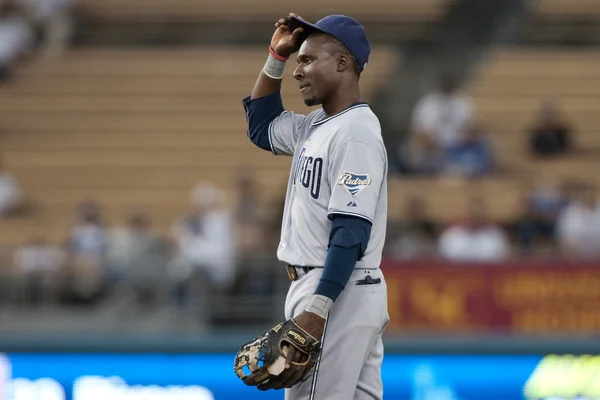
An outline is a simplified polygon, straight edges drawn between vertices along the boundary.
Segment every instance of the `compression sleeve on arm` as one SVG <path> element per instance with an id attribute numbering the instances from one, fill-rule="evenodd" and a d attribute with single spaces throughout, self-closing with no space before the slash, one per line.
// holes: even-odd
<path id="1" fill-rule="evenodd" d="M 249 96 L 242 100 L 245 109 L 248 128 L 248 136 L 253 143 L 260 148 L 268 151 L 272 151 L 269 135 L 269 124 L 285 111 L 280 93 L 279 91 L 264 97 L 253 99 Z"/>
<path id="2" fill-rule="evenodd" d="M 348 282 L 357 262 L 362 258 L 366 250 L 370 236 L 371 228 L 371 223 L 363 218 L 338 214 L 332 215 L 332 224 L 329 241 L 329 248 L 322 275 L 315 293 L 317 295 L 322 295 L 335 301 L 341 293 Z"/>

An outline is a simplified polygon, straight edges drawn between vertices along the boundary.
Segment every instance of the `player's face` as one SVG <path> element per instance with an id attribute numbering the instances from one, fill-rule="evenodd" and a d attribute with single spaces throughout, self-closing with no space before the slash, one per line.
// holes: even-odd
<path id="1" fill-rule="evenodd" d="M 299 50 L 297 57 L 298 66 L 294 72 L 294 76 L 298 83 L 304 102 L 307 106 L 312 106 L 323 104 L 329 97 L 335 86 L 334 78 L 337 74 L 337 58 L 328 52 L 322 45 L 327 39 L 321 35 L 314 37 L 309 37 L 302 45 Z"/>

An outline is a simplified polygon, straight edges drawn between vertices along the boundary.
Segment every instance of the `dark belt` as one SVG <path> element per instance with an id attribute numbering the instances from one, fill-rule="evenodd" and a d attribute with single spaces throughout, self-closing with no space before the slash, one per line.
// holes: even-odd
<path id="1" fill-rule="evenodd" d="M 297 280 L 299 277 L 298 271 L 300 271 L 304 272 L 304 275 L 317 267 L 298 266 L 288 265 L 286 265 L 286 269 L 289 279 L 293 281 Z"/>

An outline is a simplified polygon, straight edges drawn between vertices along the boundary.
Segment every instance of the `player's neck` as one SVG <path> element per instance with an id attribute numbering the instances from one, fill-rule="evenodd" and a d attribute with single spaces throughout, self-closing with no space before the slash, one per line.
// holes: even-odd
<path id="1" fill-rule="evenodd" d="M 329 117 L 337 114 L 348 108 L 354 104 L 360 102 L 361 98 L 359 90 L 355 89 L 356 90 L 347 91 L 341 90 L 332 95 L 327 101 L 323 103 L 322 107 L 327 117 Z"/>

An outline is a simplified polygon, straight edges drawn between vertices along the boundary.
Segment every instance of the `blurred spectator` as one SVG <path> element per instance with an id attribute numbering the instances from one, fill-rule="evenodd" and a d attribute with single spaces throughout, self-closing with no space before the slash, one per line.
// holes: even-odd
<path id="1" fill-rule="evenodd" d="M 557 223 L 557 237 L 563 254 L 568 257 L 593 258 L 600 258 L 600 204 L 597 197 L 597 190 L 595 186 L 583 184 L 574 189 L 573 198 L 560 214 Z"/>
<path id="2" fill-rule="evenodd" d="M 542 184 L 536 185 L 524 199 L 521 213 L 516 219 L 513 224 L 513 228 L 519 248 L 523 251 L 531 251 L 535 245 L 554 245 L 555 231 L 556 222 L 559 214 L 567 204 L 570 186 L 570 182 L 565 182 L 558 188 Z"/>
<path id="3" fill-rule="evenodd" d="M 76 222 L 70 231 L 68 242 L 68 248 L 72 257 L 79 258 L 84 258 L 96 264 L 100 265 L 104 256 L 106 245 L 106 233 L 99 205 L 91 200 L 80 204 L 78 208 L 78 214 Z"/>
<path id="4" fill-rule="evenodd" d="M 125 225 L 111 230 L 108 239 L 106 257 L 106 265 L 109 281 L 126 281 L 125 289 L 132 290 L 137 296 L 139 301 L 144 304 L 154 302 L 158 295 L 159 283 L 164 281 L 167 261 L 167 250 L 165 241 L 151 231 L 148 215 L 143 211 L 136 209 L 131 212 Z"/>
<path id="5" fill-rule="evenodd" d="M 278 246 L 281 219 L 281 215 L 273 215 L 274 221 L 268 219 L 267 213 L 263 211 L 258 194 L 260 190 L 255 179 L 256 173 L 247 166 L 239 170 L 237 176 L 237 204 L 235 213 L 236 225 L 237 260 L 239 266 L 232 291 L 233 295 L 267 295 L 273 293 L 273 263 L 264 261 L 271 258 Z M 279 209 L 279 204 L 276 204 L 274 210 Z"/>
<path id="6" fill-rule="evenodd" d="M 7 216 L 14 211 L 15 211 L 20 204 L 21 200 L 20 190 L 16 181 L 12 174 L 5 169 L 0 159 L 0 219 Z"/>
<path id="7" fill-rule="evenodd" d="M 72 12 L 72 7 L 75 0 L 16 0 L 25 11 L 31 22 L 39 34 L 41 43 L 41 49 L 44 54 L 56 54 L 62 52 L 69 44 L 72 35 L 74 23 Z"/>
<path id="8" fill-rule="evenodd" d="M 444 151 L 432 137 L 427 135 L 414 135 L 409 139 L 408 144 L 400 149 L 399 157 L 401 161 L 404 172 L 413 174 L 424 175 L 434 175 L 439 173 L 443 170 L 444 164 Z"/>
<path id="9" fill-rule="evenodd" d="M 470 100 L 464 96 L 458 93 L 458 82 L 452 75 L 445 74 L 440 77 L 438 89 L 424 96 L 417 104 L 412 116 L 412 129 L 413 135 L 425 135 L 431 137 L 436 144 L 444 149 L 455 146 L 459 143 L 462 135 L 467 129 L 473 119 L 474 111 L 473 106 Z"/>
<path id="10" fill-rule="evenodd" d="M 202 290 L 217 294 L 227 292 L 232 285 L 235 275 L 235 252 L 236 246 L 233 228 L 233 219 L 231 213 L 223 207 L 223 194 L 214 186 L 201 184 L 194 189 L 190 198 L 195 208 L 189 215 L 175 222 L 172 227 L 172 237 L 175 244 L 176 255 L 170 266 L 172 277 L 176 282 L 181 299 L 187 298 L 189 286 L 199 282 L 202 286 Z"/>
<path id="11" fill-rule="evenodd" d="M 267 252 L 267 256 L 276 252 L 281 238 L 281 230 L 285 204 L 285 196 L 276 196 L 268 201 L 266 208 L 265 219 L 265 245 Z"/>
<path id="12" fill-rule="evenodd" d="M 400 220 L 389 224 L 388 233 L 388 242 L 386 245 L 386 256 L 393 260 L 401 260 L 427 257 L 431 257 L 436 254 L 437 225 L 428 215 L 426 204 L 423 198 L 416 196 L 411 196 L 404 204 L 404 209 L 403 216 Z"/>
<path id="13" fill-rule="evenodd" d="M 103 290 L 103 265 L 107 242 L 106 231 L 101 215 L 100 208 L 96 203 L 90 201 L 79 204 L 77 219 L 69 233 L 67 246 L 71 260 L 70 293 L 72 301 L 91 301 Z"/>
<path id="14" fill-rule="evenodd" d="M 443 232 L 439 241 L 439 252 L 445 258 L 457 261 L 498 261 L 510 256 L 510 249 L 508 240 L 501 228 L 490 220 L 487 214 L 486 205 L 482 199 L 477 197 L 472 197 L 468 200 L 467 209 L 467 216 L 464 223 L 458 223 L 450 227 Z"/>
<path id="15" fill-rule="evenodd" d="M 482 129 L 474 124 L 470 124 L 463 135 L 459 139 L 456 144 L 447 148 L 444 172 L 451 175 L 456 175 L 464 177 L 475 177 L 492 172 L 493 166 L 493 157 L 490 145 Z"/>
<path id="16" fill-rule="evenodd" d="M 237 241 L 238 246 L 237 253 L 241 259 L 248 259 L 263 255 L 265 248 L 265 240 L 264 236 L 265 222 L 262 214 L 260 201 L 258 195 L 257 183 L 254 178 L 254 173 L 251 169 L 245 168 L 238 172 L 237 189 L 237 202 L 235 212 Z"/>
<path id="17" fill-rule="evenodd" d="M 37 304 L 54 302 L 58 300 L 58 293 L 66 261 L 66 255 L 60 247 L 48 244 L 43 236 L 33 237 L 30 243 L 19 248 L 15 254 L 16 275 L 21 278 L 23 294 L 26 302 Z"/>
<path id="18" fill-rule="evenodd" d="M 26 57 L 33 49 L 35 40 L 34 33 L 27 21 L 22 14 L 18 12 L 17 8 L 13 2 L 15 0 L 0 0 L 0 80 L 4 80 L 8 78 L 12 69 Z"/>
<path id="19" fill-rule="evenodd" d="M 530 131 L 529 146 L 531 153 L 536 156 L 541 157 L 557 155 L 566 153 L 570 150 L 571 144 L 571 129 L 560 114 L 556 105 L 550 102 L 546 102 L 541 105 L 539 112 L 538 119 Z"/>
<path id="20" fill-rule="evenodd" d="M 533 248 L 537 238 L 538 238 L 535 221 L 530 203 L 528 198 L 524 197 L 522 200 L 520 209 L 516 214 L 514 219 L 509 223 L 509 228 L 514 236 L 516 247 L 519 252 L 526 253 L 530 252 Z"/>

